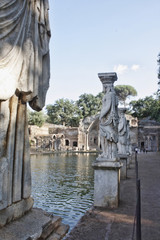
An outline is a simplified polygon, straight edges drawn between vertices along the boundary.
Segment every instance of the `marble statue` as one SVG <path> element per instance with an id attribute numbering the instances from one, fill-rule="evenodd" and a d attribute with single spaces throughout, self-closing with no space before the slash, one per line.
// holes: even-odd
<path id="1" fill-rule="evenodd" d="M 115 161 L 117 158 L 117 152 L 118 132 L 118 114 L 117 110 L 118 104 L 118 99 L 114 90 L 114 85 L 113 87 L 114 81 L 118 80 L 117 79 L 117 77 L 116 73 L 106 73 L 104 74 L 102 73 L 98 75 L 103 85 L 104 92 L 105 94 L 103 98 L 102 104 L 102 108 L 100 113 L 99 122 L 100 139 L 102 151 L 102 153 L 100 157 L 111 161 Z"/>
<path id="2" fill-rule="evenodd" d="M 30 197 L 31 191 L 31 176 L 30 161 L 29 144 L 27 120 L 27 104 L 28 102 L 33 109 L 38 111 L 42 109 L 45 103 L 45 98 L 47 90 L 49 86 L 50 71 L 49 54 L 49 48 L 50 30 L 48 16 L 48 0 L 41 0 L 37 1 L 33 0 L 1 0 L 0 4 L 0 85 L 1 89 L 0 94 L 0 210 L 4 209 L 13 204 Z"/>
<path id="3" fill-rule="evenodd" d="M 131 140 L 130 131 L 130 127 L 129 120 L 127 120 L 127 154 L 132 155 L 132 149 Z"/>
<path id="4" fill-rule="evenodd" d="M 125 117 L 125 113 L 127 109 L 125 108 L 120 108 L 118 109 L 119 117 L 118 132 L 119 137 L 118 146 L 118 153 L 121 154 L 127 154 L 127 121 Z"/>

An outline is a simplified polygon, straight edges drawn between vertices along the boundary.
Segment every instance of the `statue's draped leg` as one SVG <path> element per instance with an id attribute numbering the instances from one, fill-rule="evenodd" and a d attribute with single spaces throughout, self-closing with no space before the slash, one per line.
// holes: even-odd
<path id="1" fill-rule="evenodd" d="M 8 171 L 9 167 L 8 164 L 8 160 L 6 156 L 6 143 L 7 139 L 6 139 L 8 128 L 9 121 L 10 117 L 9 102 L 9 100 L 5 100 L 7 101 L 0 101 L 0 210 L 7 207 L 8 203 L 8 188 L 7 190 L 8 182 Z"/>
<path id="2" fill-rule="evenodd" d="M 15 147 L 16 129 L 17 111 L 18 101 L 18 97 L 14 96 L 10 99 L 10 119 L 7 136 L 7 151 L 8 167 L 9 168 L 8 171 L 8 205 L 12 204 L 13 200 L 12 201 L 13 197 L 13 173 L 14 175 L 13 171 L 14 163 Z"/>
<path id="3" fill-rule="evenodd" d="M 7 122 L 8 123 L 5 136 L 3 136 L 2 142 L 5 142 L 1 146 L 1 153 L 0 165 L 1 169 L 0 170 L 0 209 L 6 208 L 8 206 L 23 199 L 30 197 L 31 191 L 31 169 L 30 164 L 29 141 L 28 131 L 27 114 L 27 108 L 26 103 L 22 103 L 20 99 L 16 96 L 14 96 L 8 101 L 1 102 L 1 116 L 2 114 L 4 119 L 5 127 Z M 8 114 L 3 113 L 3 104 L 6 107 L 4 108 L 9 110 Z M 0 124 L 3 125 L 2 119 Z M 8 109 L 6 106 L 8 104 Z"/>
<path id="4" fill-rule="evenodd" d="M 30 179 L 31 181 L 30 165 L 29 144 L 28 133 L 27 114 L 26 103 L 21 103 L 21 100 L 18 101 L 17 112 L 16 128 L 15 137 L 15 154 L 13 169 L 13 202 L 16 202 L 21 200 L 21 199 L 29 197 L 30 194 L 29 185 L 31 186 L 31 184 Z"/>

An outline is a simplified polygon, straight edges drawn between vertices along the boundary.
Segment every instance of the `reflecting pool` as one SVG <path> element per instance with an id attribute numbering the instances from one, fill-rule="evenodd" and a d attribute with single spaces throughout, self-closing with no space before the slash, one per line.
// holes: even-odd
<path id="1" fill-rule="evenodd" d="M 94 177 L 93 170 L 91 165 L 96 160 L 97 154 L 79 153 L 67 153 L 63 154 L 34 155 L 31 155 L 32 183 L 32 196 L 34 199 L 34 207 L 38 207 L 59 216 L 63 218 L 63 223 L 69 224 L 71 229 L 73 228 L 80 218 L 91 206 L 93 202 Z"/>

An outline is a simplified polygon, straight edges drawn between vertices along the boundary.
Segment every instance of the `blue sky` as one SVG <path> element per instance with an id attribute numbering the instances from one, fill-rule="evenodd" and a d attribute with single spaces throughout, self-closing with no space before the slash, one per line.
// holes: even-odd
<path id="1" fill-rule="evenodd" d="M 136 99 L 151 95 L 158 89 L 157 68 L 157 56 L 160 51 L 160 1 L 158 0 L 82 0 L 49 0 L 50 4 L 50 21 L 52 36 L 50 43 L 51 71 L 50 87 L 47 94 L 46 104 L 53 104 L 57 99 L 66 98 L 74 100 L 78 100 L 79 96 L 84 93 L 91 93 L 95 95 L 102 91 L 102 86 L 97 74 L 101 72 L 117 72 L 118 79 L 115 85 L 125 84 L 133 86 L 138 91 L 138 96 Z"/>

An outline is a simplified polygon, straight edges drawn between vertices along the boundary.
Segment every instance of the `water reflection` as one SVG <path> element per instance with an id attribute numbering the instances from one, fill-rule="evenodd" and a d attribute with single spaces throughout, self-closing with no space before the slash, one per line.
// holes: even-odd
<path id="1" fill-rule="evenodd" d="M 70 153 L 66 154 L 42 155 L 31 155 L 32 179 L 32 195 L 35 202 L 34 206 L 39 207 L 49 212 L 51 212 L 63 218 L 63 222 L 69 224 L 71 229 L 73 227 L 86 210 L 90 208 L 93 202 L 93 180 L 94 182 L 93 170 L 91 166 L 92 162 L 96 159 L 96 154 L 73 154 Z"/>

